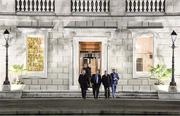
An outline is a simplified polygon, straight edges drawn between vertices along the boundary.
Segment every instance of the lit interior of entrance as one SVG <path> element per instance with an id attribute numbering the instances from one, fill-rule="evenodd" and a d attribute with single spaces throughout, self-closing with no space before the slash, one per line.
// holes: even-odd
<path id="1" fill-rule="evenodd" d="M 79 55 L 80 60 L 79 58 L 80 62 L 80 66 L 79 64 L 80 71 L 82 71 L 82 69 L 87 67 L 87 64 L 91 69 L 91 74 L 95 74 L 98 69 L 101 71 L 101 42 L 80 42 L 79 45 L 80 55 L 79 53 L 80 57 Z"/>

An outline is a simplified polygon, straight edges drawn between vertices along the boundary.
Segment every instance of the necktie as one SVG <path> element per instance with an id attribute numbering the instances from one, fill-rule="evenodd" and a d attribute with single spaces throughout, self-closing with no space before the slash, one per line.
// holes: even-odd
<path id="1" fill-rule="evenodd" d="M 98 75 L 96 75 L 96 83 L 98 83 Z"/>

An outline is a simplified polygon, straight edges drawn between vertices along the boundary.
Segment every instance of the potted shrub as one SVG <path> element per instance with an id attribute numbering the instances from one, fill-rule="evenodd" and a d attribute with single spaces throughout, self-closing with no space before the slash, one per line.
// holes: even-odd
<path id="1" fill-rule="evenodd" d="M 15 79 L 13 81 L 11 85 L 11 90 L 21 90 L 25 87 L 24 82 L 19 78 L 23 75 L 22 74 L 27 70 L 25 69 L 23 63 L 22 65 L 16 64 L 14 64 L 13 66 L 12 64 L 11 71 L 13 74 L 14 76 L 15 74 Z"/>
<path id="2" fill-rule="evenodd" d="M 157 79 L 157 82 L 153 83 L 156 85 L 157 90 L 168 91 L 168 85 L 166 83 L 170 78 L 171 77 L 172 69 L 170 68 L 168 68 L 164 65 L 158 64 L 154 67 L 151 67 L 150 70 L 151 74 L 151 78 L 153 78 Z"/>
<path id="3" fill-rule="evenodd" d="M 155 85 L 164 85 L 165 84 L 165 80 L 166 81 L 170 78 L 172 70 L 171 68 L 168 68 L 164 65 L 159 64 L 154 67 L 151 67 L 150 70 L 152 76 L 150 77 L 152 78 L 156 78 L 157 79 L 157 83 L 156 81 Z"/>

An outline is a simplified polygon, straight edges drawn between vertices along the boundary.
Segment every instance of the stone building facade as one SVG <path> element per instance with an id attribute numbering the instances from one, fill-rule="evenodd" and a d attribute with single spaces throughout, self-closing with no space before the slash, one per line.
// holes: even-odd
<path id="1" fill-rule="evenodd" d="M 42 36 L 44 39 L 43 50 L 43 71 L 28 71 L 21 77 L 26 85 L 23 91 L 53 91 L 78 90 L 78 76 L 80 72 L 81 59 L 80 58 L 80 43 L 92 42 L 93 43 L 99 42 L 101 44 L 100 55 L 100 69 L 102 74 L 105 69 L 110 73 L 112 68 L 115 68 L 121 77 L 118 88 L 119 91 L 138 91 L 153 92 L 157 90 L 154 87 L 155 79 L 149 79 L 149 74 L 147 69 L 141 69 L 144 67 L 148 67 L 144 64 L 152 65 L 163 64 L 170 68 L 171 66 L 171 38 L 170 34 L 174 29 L 179 35 L 180 29 L 179 30 L 180 11 L 179 7 L 180 1 L 176 0 L 96 0 L 33 0 L 7 0 L 0 0 L 0 29 L 1 33 L 0 40 L 0 44 L 3 45 L 4 41 L 3 33 L 6 28 L 11 32 L 11 38 L 9 50 L 9 66 L 16 64 L 23 64 L 27 66 L 28 53 L 27 46 L 27 39 L 29 36 L 36 37 Z M 0 82 L 3 83 L 5 75 L 5 48 L 0 45 L 0 73 L 1 75 Z M 180 47 L 177 47 L 175 56 L 176 60 L 175 67 L 176 68 L 175 73 L 178 82 L 178 77 L 180 74 L 180 60 L 179 62 L 180 54 L 179 55 Z M 149 55 L 149 59 L 145 57 L 146 62 L 143 62 L 141 58 L 137 59 L 138 54 L 137 50 L 141 47 L 146 47 L 150 51 L 143 54 Z M 8 74 L 12 83 L 13 78 L 13 74 Z M 179 37 L 176 41 L 176 46 L 180 45 Z M 142 39 L 138 47 L 138 39 Z M 141 73 L 137 72 L 138 69 Z"/>

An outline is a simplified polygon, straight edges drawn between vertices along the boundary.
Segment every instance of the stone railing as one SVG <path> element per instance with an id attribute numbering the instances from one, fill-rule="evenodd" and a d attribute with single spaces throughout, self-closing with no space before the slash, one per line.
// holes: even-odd
<path id="1" fill-rule="evenodd" d="M 54 12 L 55 10 L 55 0 L 15 0 L 15 4 L 16 12 Z"/>
<path id="2" fill-rule="evenodd" d="M 106 13 L 110 12 L 110 0 L 71 0 L 71 12 L 73 13 L 78 12 L 82 12 L 80 13 L 84 12 L 95 13 L 97 12 L 98 14 L 98 12 L 102 13 Z"/>
<path id="3" fill-rule="evenodd" d="M 131 12 L 129 13 L 134 12 L 132 13 L 137 12 L 165 12 L 165 0 L 125 0 L 126 4 L 126 12 Z"/>

